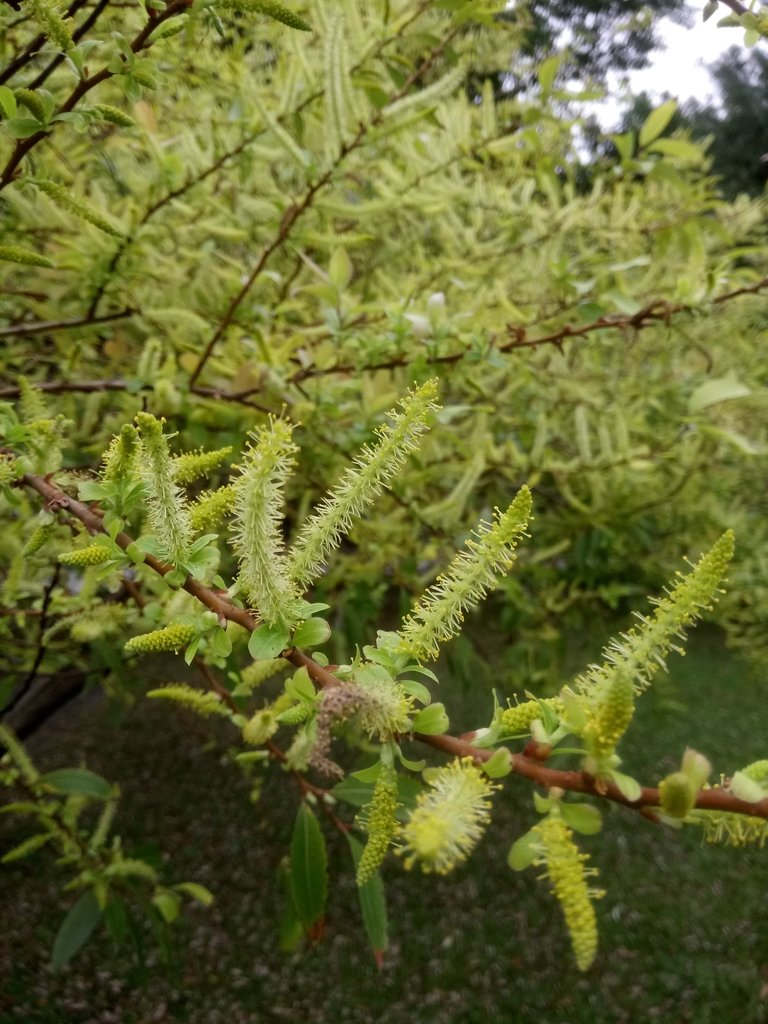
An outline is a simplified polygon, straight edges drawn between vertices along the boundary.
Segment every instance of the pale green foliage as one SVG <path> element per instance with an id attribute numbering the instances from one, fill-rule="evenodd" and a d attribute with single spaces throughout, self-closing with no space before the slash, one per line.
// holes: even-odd
<path id="1" fill-rule="evenodd" d="M 164 557 L 176 565 L 182 564 L 188 554 L 191 541 L 192 529 L 187 502 L 175 479 L 173 461 L 170 455 L 162 421 L 147 413 L 138 413 L 136 418 L 141 436 L 141 474 L 146 494 L 149 523 L 163 550 Z"/>
<path id="2" fill-rule="evenodd" d="M 295 614 L 296 591 L 287 571 L 282 532 L 284 486 L 293 465 L 296 448 L 292 440 L 292 427 L 284 420 L 270 419 L 266 425 L 252 435 L 252 444 L 244 456 L 234 483 L 234 511 L 233 546 L 240 562 L 239 583 L 261 618 L 268 623 L 292 624 Z"/>
<path id="3" fill-rule="evenodd" d="M 487 593 L 497 585 L 499 577 L 505 574 L 514 562 L 516 545 L 525 532 L 531 512 L 532 502 L 530 490 L 524 486 L 504 514 L 497 512 L 493 524 L 481 524 L 474 537 L 467 540 L 465 550 L 459 553 L 448 569 L 422 597 L 400 629 L 404 649 L 420 660 L 435 658 L 439 655 L 439 645 L 457 634 L 461 628 L 465 612 L 477 606 Z"/>
<path id="4" fill-rule="evenodd" d="M 401 412 L 393 409 L 389 414 L 390 421 L 377 428 L 378 443 L 372 446 L 366 444 L 354 460 L 354 467 L 346 471 L 339 483 L 320 504 L 303 526 L 289 553 L 288 562 L 289 575 L 301 588 L 305 588 L 320 574 L 331 551 L 337 547 L 343 535 L 348 533 L 355 519 L 359 518 L 394 477 L 399 473 L 408 457 L 416 449 L 420 435 L 424 433 L 429 413 L 436 410 L 437 380 L 432 380 L 408 393 L 400 402 Z"/>
<path id="5" fill-rule="evenodd" d="M 118 228 L 89 203 L 72 195 L 71 190 L 64 186 L 49 180 L 36 180 L 35 184 L 38 190 L 42 192 L 47 196 L 60 208 L 93 225 L 102 231 L 117 238 L 122 238 L 122 233 Z"/>

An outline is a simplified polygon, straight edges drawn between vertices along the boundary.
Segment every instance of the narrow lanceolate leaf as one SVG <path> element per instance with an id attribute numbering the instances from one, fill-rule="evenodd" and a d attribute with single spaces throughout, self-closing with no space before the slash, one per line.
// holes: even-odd
<path id="1" fill-rule="evenodd" d="M 388 415 L 389 421 L 377 430 L 378 440 L 374 445 L 364 447 L 354 460 L 354 466 L 345 472 L 336 488 L 328 493 L 304 525 L 288 556 L 288 569 L 291 579 L 304 589 L 320 575 L 329 556 L 355 521 L 367 510 L 382 491 L 397 475 L 408 457 L 418 446 L 421 436 L 426 432 L 429 415 L 436 409 L 437 381 L 433 379 L 408 393 L 400 402 L 400 411 L 394 409 Z"/>
<path id="2" fill-rule="evenodd" d="M 113 788 L 108 781 L 88 769 L 76 768 L 67 768 L 52 771 L 43 775 L 41 780 L 58 792 L 74 795 L 86 796 L 98 799 L 108 799 L 114 795 Z"/>
<path id="3" fill-rule="evenodd" d="M 418 660 L 436 658 L 439 653 L 439 644 L 460 633 L 465 612 L 476 606 L 497 584 L 499 577 L 505 574 L 514 562 L 516 545 L 525 532 L 531 511 L 532 501 L 530 490 L 524 486 L 504 514 L 497 512 L 493 525 L 483 524 L 453 561 L 446 572 L 430 587 L 404 622 L 399 632 L 405 649 Z"/>
<path id="4" fill-rule="evenodd" d="M 291 843 L 290 855 L 291 863 L 291 891 L 296 911 L 305 929 L 309 930 L 320 921 L 324 914 L 327 896 L 327 856 L 324 838 L 315 814 L 306 803 L 302 802 L 295 823 Z"/>
<path id="5" fill-rule="evenodd" d="M 52 953 L 52 969 L 57 971 L 64 967 L 86 942 L 99 922 L 102 912 L 93 890 L 86 890 L 71 908 L 63 920 L 54 942 Z"/>
<path id="6" fill-rule="evenodd" d="M 358 886 L 358 894 L 365 930 L 377 964 L 381 964 L 382 958 L 388 947 L 388 921 L 384 887 L 379 871 L 374 871 L 362 886 Z M 356 873 L 364 849 L 363 844 L 350 833 L 346 834 L 350 846 Z"/>
<path id="7" fill-rule="evenodd" d="M 293 467 L 296 447 L 292 440 L 292 427 L 284 420 L 272 419 L 251 436 L 254 442 L 243 458 L 239 476 L 234 482 L 234 510 L 233 545 L 240 562 L 239 583 L 265 623 L 272 625 L 292 625 L 297 594 L 286 569 L 282 531 L 283 517 L 283 493 L 286 481 Z"/>
<path id="8" fill-rule="evenodd" d="M 123 234 L 115 225 L 87 202 L 72 195 L 70 189 L 48 180 L 35 180 L 34 183 L 37 188 L 44 193 L 59 207 L 90 223 L 106 233 L 118 238 L 122 238 Z"/>

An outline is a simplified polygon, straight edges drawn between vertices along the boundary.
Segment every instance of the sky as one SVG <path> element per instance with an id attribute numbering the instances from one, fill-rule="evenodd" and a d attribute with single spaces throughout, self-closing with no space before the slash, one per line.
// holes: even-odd
<path id="1" fill-rule="evenodd" d="M 706 67 L 713 62 L 731 46 L 742 46 L 744 32 L 739 28 L 717 28 L 717 20 L 727 12 L 723 7 L 721 15 L 716 15 L 706 22 L 702 22 L 703 2 L 691 6 L 695 13 L 695 20 L 691 27 L 680 26 L 664 18 L 660 23 L 660 36 L 664 41 L 665 49 L 656 51 L 648 68 L 629 73 L 630 89 L 635 93 L 644 91 L 657 98 L 666 92 L 683 101 L 693 96 L 701 101 L 716 99 L 717 93 Z M 608 97 L 599 104 L 601 111 L 594 110 L 604 127 L 613 127 L 619 120 L 622 107 L 620 75 L 609 76 Z"/>

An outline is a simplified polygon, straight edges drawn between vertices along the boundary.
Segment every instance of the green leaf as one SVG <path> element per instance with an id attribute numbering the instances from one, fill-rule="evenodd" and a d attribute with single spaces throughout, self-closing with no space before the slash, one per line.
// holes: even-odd
<path id="1" fill-rule="evenodd" d="M 368 784 L 374 784 L 378 778 L 381 771 L 382 763 L 380 759 L 372 765 L 364 769 L 352 773 L 351 776 L 359 781 Z"/>
<path id="2" fill-rule="evenodd" d="M 648 147 L 649 151 L 672 157 L 687 163 L 698 163 L 702 161 L 704 155 L 700 146 L 684 140 L 663 138 L 654 142 Z"/>
<path id="3" fill-rule="evenodd" d="M 602 826 L 602 818 L 599 810 L 594 806 L 582 803 L 561 803 L 560 808 L 561 815 L 566 824 L 575 831 L 585 835 L 590 835 L 598 833 Z"/>
<path id="4" fill-rule="evenodd" d="M 99 799 L 109 799 L 115 794 L 109 782 L 95 773 L 87 769 L 77 768 L 66 768 L 48 772 L 42 776 L 41 780 L 59 792 L 74 795 L 86 796 Z"/>
<path id="5" fill-rule="evenodd" d="M 181 899 L 178 894 L 167 890 L 162 890 L 155 893 L 151 901 L 154 906 L 158 909 L 164 921 L 168 924 L 172 924 L 177 918 L 180 912 L 181 906 Z"/>
<path id="6" fill-rule="evenodd" d="M 264 623 L 251 633 L 248 644 L 248 652 L 254 660 L 264 660 L 276 658 L 281 652 L 289 646 L 289 631 L 280 626 L 274 626 Z"/>
<path id="7" fill-rule="evenodd" d="M 353 270 L 352 265 L 346 250 L 342 248 L 336 248 L 332 253 L 329 266 L 329 277 L 332 284 L 336 287 L 339 292 L 343 291 L 351 281 Z"/>
<path id="8" fill-rule="evenodd" d="M 317 693 L 306 668 L 303 666 L 294 673 L 294 675 L 285 680 L 285 691 L 287 695 L 300 702 L 314 702 L 317 697 Z"/>
<path id="9" fill-rule="evenodd" d="M 388 949 L 388 923 L 384 887 L 379 871 L 375 871 L 367 882 L 358 888 L 358 894 L 365 930 L 376 960 L 380 965 L 381 955 Z M 346 833 L 352 854 L 355 872 L 364 848 L 362 843 L 350 833 Z"/>
<path id="10" fill-rule="evenodd" d="M 636 780 L 618 771 L 613 770 L 608 773 L 624 797 L 629 801 L 633 802 L 639 799 L 642 793 L 641 786 Z"/>
<path id="11" fill-rule="evenodd" d="M 102 916 L 102 911 L 92 889 L 83 893 L 64 918 L 54 941 L 51 965 L 54 971 L 60 971 L 82 947 L 91 935 Z"/>
<path id="12" fill-rule="evenodd" d="M 639 136 L 639 142 L 640 148 L 644 148 L 660 136 L 667 127 L 675 114 L 678 105 L 676 100 L 668 100 L 650 113 L 640 129 Z"/>
<path id="13" fill-rule="evenodd" d="M 28 138 L 35 135 L 45 128 L 40 122 L 33 118 L 23 117 L 14 117 L 6 121 L 6 129 L 11 138 L 20 139 Z"/>
<path id="14" fill-rule="evenodd" d="M 354 806 L 361 807 L 370 802 L 373 791 L 373 783 L 363 781 L 351 776 L 338 783 L 332 788 L 331 793 L 336 799 Z"/>
<path id="15" fill-rule="evenodd" d="M 305 929 L 309 929 L 321 919 L 324 913 L 327 895 L 327 856 L 324 837 L 314 813 L 306 802 L 302 802 L 297 815 L 292 836 L 290 853 L 291 865 L 291 892 L 297 913 Z"/>
<path id="16" fill-rule="evenodd" d="M 322 645 L 331 636 L 331 629 L 329 625 L 325 620 L 317 618 L 311 618 L 300 624 L 293 635 L 293 642 L 296 647 L 303 648 L 311 648 Z"/>
<path id="17" fill-rule="evenodd" d="M 3 113 L 6 118 L 11 118 L 15 117 L 17 110 L 17 103 L 16 98 L 12 90 L 7 86 L 0 86 L 0 108 L 2 108 Z"/>
<path id="18" fill-rule="evenodd" d="M 542 91 L 546 93 L 551 91 L 557 75 L 562 63 L 562 57 L 559 55 L 545 59 L 539 67 L 537 74 Z"/>
<path id="19" fill-rule="evenodd" d="M 231 653 L 232 647 L 232 641 L 230 636 L 223 628 L 217 628 L 210 639 L 210 644 L 211 652 L 215 657 L 222 658 L 226 658 Z"/>
<path id="20" fill-rule="evenodd" d="M 175 885 L 174 889 L 187 895 L 204 905 L 208 906 L 212 904 L 214 900 L 214 896 L 209 889 L 202 885 L 192 882 L 183 882 Z"/>
<path id="21" fill-rule="evenodd" d="M 751 390 L 740 382 L 732 370 L 725 376 L 707 381 L 696 388 L 690 397 L 688 405 L 690 413 L 695 413 L 720 402 L 750 396 Z"/>
<path id="22" fill-rule="evenodd" d="M 509 750 L 505 747 L 499 747 L 485 763 L 481 765 L 482 771 L 491 778 L 501 778 L 511 773 L 512 769 L 512 764 Z"/>
<path id="23" fill-rule="evenodd" d="M 432 698 L 430 692 L 424 684 L 414 680 L 398 680 L 405 693 L 413 697 L 425 706 L 430 704 Z"/>
<path id="24" fill-rule="evenodd" d="M 103 913 L 105 923 L 110 934 L 114 941 L 118 943 L 122 942 L 128 932 L 129 924 L 127 909 L 123 900 L 118 897 L 112 897 L 104 908 Z"/>
<path id="25" fill-rule="evenodd" d="M 512 870 L 519 871 L 523 870 L 531 865 L 538 855 L 538 835 L 532 830 L 530 830 L 512 844 L 507 857 L 507 863 Z"/>
<path id="26" fill-rule="evenodd" d="M 450 723 L 443 703 L 438 702 L 425 707 L 417 713 L 412 722 L 412 730 L 417 733 L 421 733 L 425 735 L 439 735 L 444 733 L 448 730 Z"/>

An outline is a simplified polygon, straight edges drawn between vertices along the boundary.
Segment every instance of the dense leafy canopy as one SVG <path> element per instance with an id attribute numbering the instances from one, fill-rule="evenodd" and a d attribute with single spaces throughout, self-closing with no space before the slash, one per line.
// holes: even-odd
<path id="1" fill-rule="evenodd" d="M 292 840 L 285 936 L 320 938 L 327 885 L 323 833 L 310 802 L 346 831 L 317 776 L 343 777 L 352 763 L 336 763 L 333 736 L 343 730 L 352 749 L 375 751 L 376 765 L 337 784 L 336 798 L 367 806 L 357 823 L 369 844 L 354 852 L 367 931 L 378 953 L 386 931 L 377 866 L 396 834 L 406 863 L 443 873 L 465 858 L 482 835 L 496 782 L 511 769 L 548 787 L 535 808 L 546 818 L 521 839 L 511 866 L 540 865 L 561 902 L 581 968 L 595 956 L 594 891 L 572 833 L 596 831 L 592 808 L 562 799 L 567 789 L 605 796 L 734 841 L 746 809 L 748 840 L 764 839 L 765 773 L 751 765 L 725 790 L 703 790 L 709 762 L 691 751 L 661 789 L 641 788 L 615 754 L 640 693 L 680 630 L 711 607 L 733 550 L 732 526 L 741 540 L 721 614 L 736 644 L 762 632 L 768 583 L 761 487 L 767 428 L 762 350 L 767 272 L 764 201 L 721 197 L 704 147 L 673 127 L 674 103 L 653 110 L 584 175 L 570 101 L 595 94 L 559 88 L 563 54 L 538 62 L 535 86 L 516 96 L 467 89 L 467 76 L 528 45 L 527 27 L 481 4 L 425 1 L 311 3 L 300 14 L 270 0 L 97 7 L 65 19 L 49 0 L 29 0 L 29 18 L 7 16 L 4 46 L 17 55 L 0 91 L 5 136 L 0 170 L 2 366 L 2 638 L 10 669 L 1 693 L 9 725 L 42 674 L 74 668 L 128 700 L 137 697 L 136 656 L 183 650 L 209 687 L 199 691 L 184 676 L 148 694 L 234 726 L 237 762 L 257 774 L 268 760 L 289 765 L 303 797 Z M 156 923 L 173 923 L 184 895 L 205 902 L 211 894 L 189 882 L 171 887 L 108 840 L 116 794 L 78 775 L 75 794 L 41 776 L 7 727 L 8 781 L 26 789 L 27 810 L 75 870 L 86 895 L 71 909 L 55 958 L 61 965 L 102 918 L 119 938 L 121 907 L 143 885 Z M 433 703 L 424 662 L 441 650 L 478 683 L 491 674 L 502 699 L 530 688 L 559 695 L 527 708 L 514 730 L 492 706 L 474 745 L 447 735 L 450 709 Z M 684 554 L 710 553 L 592 670 L 562 689 L 566 647 L 600 614 L 659 590 Z M 400 743 L 410 732 L 457 759 L 413 787 L 420 765 Z M 539 764 L 569 735 L 578 772 L 553 772 Z M 291 662 L 294 674 L 265 702 L 256 688 Z M 105 803 L 89 836 L 76 830 L 89 799 Z M 327 606 L 333 607 L 331 655 L 303 653 L 328 642 Z M 533 489 L 535 543 L 523 545 Z M 523 754 L 497 746 L 525 740 Z"/>

